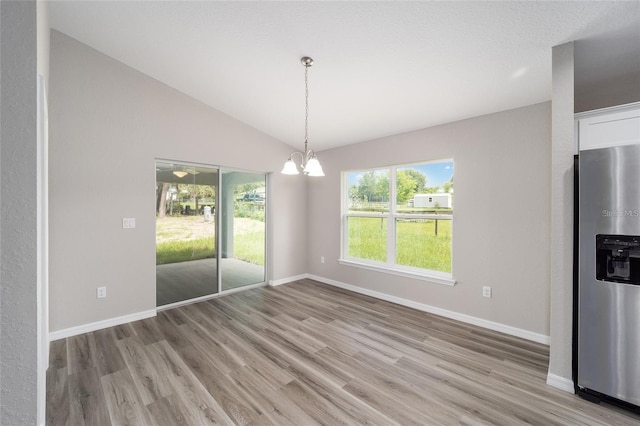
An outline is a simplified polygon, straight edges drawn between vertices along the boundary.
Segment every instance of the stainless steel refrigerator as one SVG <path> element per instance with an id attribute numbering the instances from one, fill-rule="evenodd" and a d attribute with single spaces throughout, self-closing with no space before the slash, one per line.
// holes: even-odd
<path id="1" fill-rule="evenodd" d="M 579 252 L 577 334 L 578 338 L 577 375 L 578 393 L 590 399 L 609 397 L 636 406 L 640 406 L 640 144 L 581 151 L 579 157 Z"/>

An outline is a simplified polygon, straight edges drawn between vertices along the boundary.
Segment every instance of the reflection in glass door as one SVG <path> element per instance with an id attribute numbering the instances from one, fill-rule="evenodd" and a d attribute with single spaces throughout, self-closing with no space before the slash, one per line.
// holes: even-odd
<path id="1" fill-rule="evenodd" d="M 156 292 L 157 306 L 165 305 L 217 293 L 218 289 L 216 245 L 216 212 L 218 180 L 218 168 L 157 161 L 156 166 Z"/>
<path id="2" fill-rule="evenodd" d="M 265 269 L 266 201 L 266 178 L 265 174 L 223 171 L 221 180 L 220 243 L 221 282 L 223 291 L 265 281 Z"/>

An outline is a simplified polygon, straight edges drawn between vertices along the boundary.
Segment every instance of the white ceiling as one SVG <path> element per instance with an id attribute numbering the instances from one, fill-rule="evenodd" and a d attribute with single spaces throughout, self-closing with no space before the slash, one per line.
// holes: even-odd
<path id="1" fill-rule="evenodd" d="M 51 26 L 148 75 L 289 144 L 301 147 L 304 133 L 304 68 L 299 61 L 301 56 L 310 55 L 316 62 L 309 72 L 310 98 L 309 130 L 311 147 L 320 150 L 423 128 L 452 121 L 546 101 L 551 98 L 551 47 L 583 38 L 582 51 L 588 53 L 590 71 L 581 77 L 595 79 L 622 73 L 640 60 L 640 1 L 623 2 L 483 2 L 256 2 L 56 1 L 49 4 Z M 601 39 L 615 40 L 615 50 Z"/>

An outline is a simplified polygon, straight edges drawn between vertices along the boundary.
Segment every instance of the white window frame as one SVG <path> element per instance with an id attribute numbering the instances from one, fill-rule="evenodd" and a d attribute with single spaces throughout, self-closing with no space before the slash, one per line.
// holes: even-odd
<path id="1" fill-rule="evenodd" d="M 340 264 L 355 267 L 422 280 L 443 285 L 454 286 L 456 282 L 453 277 L 453 255 L 452 259 L 452 272 L 450 273 L 434 270 L 396 264 L 396 219 L 440 219 L 451 220 L 453 231 L 453 215 L 415 214 L 397 213 L 396 184 L 396 176 L 398 169 L 406 167 L 407 165 L 393 165 L 391 166 L 363 169 L 348 170 L 341 173 L 341 255 L 338 261 Z M 381 170 L 389 171 L 389 207 L 387 212 L 376 213 L 372 212 L 350 213 L 348 196 L 349 192 L 347 174 L 360 171 L 365 172 Z M 382 218 L 387 219 L 387 261 L 384 262 L 348 256 L 348 219 L 351 217 Z M 410 165 L 445 162 L 454 160 L 445 158 L 433 161 L 427 161 L 412 163 Z"/>

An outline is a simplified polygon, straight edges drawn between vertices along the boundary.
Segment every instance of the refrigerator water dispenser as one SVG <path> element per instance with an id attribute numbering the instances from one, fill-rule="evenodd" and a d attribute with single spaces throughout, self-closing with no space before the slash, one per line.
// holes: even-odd
<path id="1" fill-rule="evenodd" d="M 618 235 L 608 235 L 598 234 L 596 237 L 596 279 L 600 281 L 605 281 L 640 285 L 640 236 Z"/>

